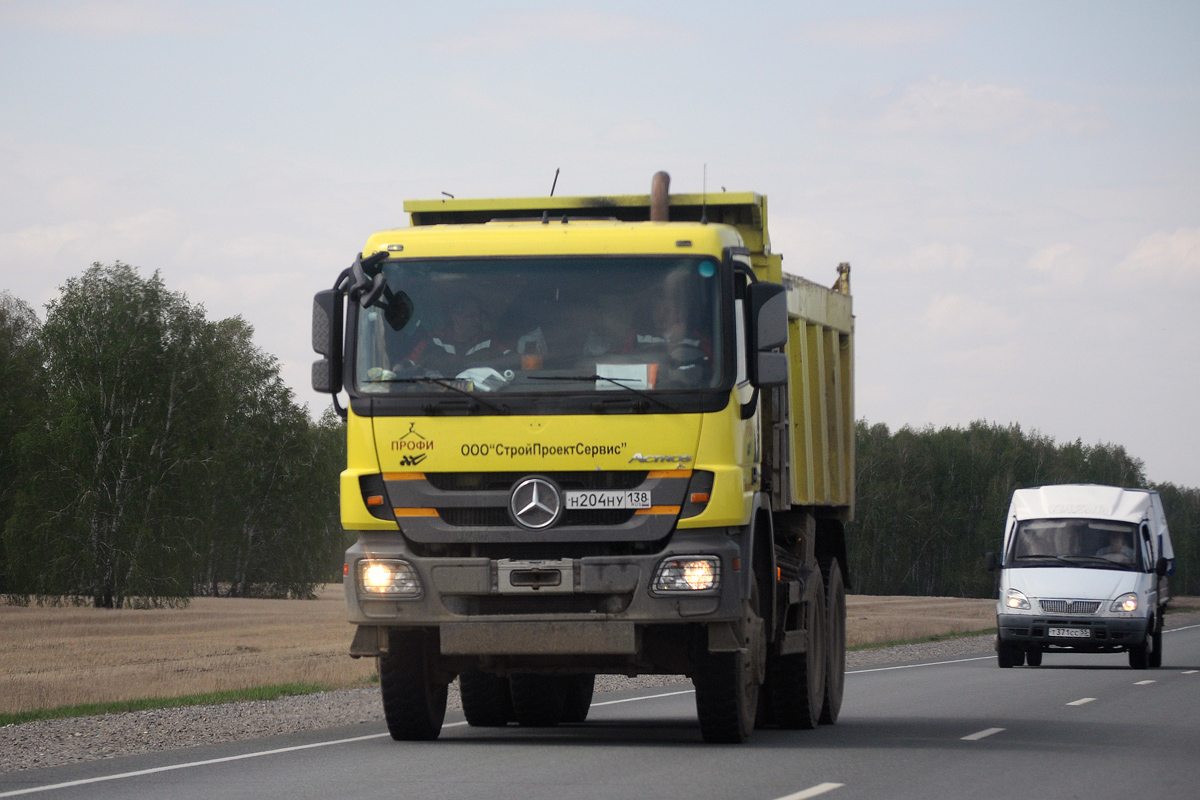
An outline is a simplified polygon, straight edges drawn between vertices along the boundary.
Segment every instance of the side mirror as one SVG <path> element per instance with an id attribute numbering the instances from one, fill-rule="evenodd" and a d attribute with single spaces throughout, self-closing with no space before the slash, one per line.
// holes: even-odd
<path id="1" fill-rule="evenodd" d="M 993 572 L 997 570 L 999 566 L 998 558 L 996 552 L 987 552 L 985 555 L 985 567 L 988 572 Z"/>
<path id="2" fill-rule="evenodd" d="M 750 316 L 748 328 L 749 367 L 751 372 L 748 377 L 752 385 L 758 387 L 769 387 L 785 385 L 788 379 L 789 366 L 786 354 L 769 352 L 786 344 L 788 337 L 788 324 L 786 290 L 781 284 L 759 281 L 748 285 L 746 301 Z"/>
<path id="3" fill-rule="evenodd" d="M 1159 577 L 1164 577 L 1168 574 L 1169 568 L 1169 560 L 1163 557 L 1158 557 L 1155 567 L 1155 574 Z"/>
<path id="4" fill-rule="evenodd" d="M 342 294 L 335 290 L 323 290 L 314 296 L 312 319 L 312 348 L 323 357 L 313 363 L 311 379 L 314 391 L 331 394 L 335 394 L 342 389 L 342 353 L 343 307 Z"/>

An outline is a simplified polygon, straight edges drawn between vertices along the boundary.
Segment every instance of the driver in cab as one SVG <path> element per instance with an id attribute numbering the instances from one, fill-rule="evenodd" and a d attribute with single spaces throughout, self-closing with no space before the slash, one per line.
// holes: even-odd
<path id="1" fill-rule="evenodd" d="M 450 298 L 445 307 L 447 326 L 418 341 L 403 364 L 397 365 L 398 370 L 418 366 L 447 375 L 455 375 L 465 369 L 476 366 L 494 366 L 498 358 L 509 354 L 513 351 L 502 344 L 488 332 L 482 305 L 476 298 L 466 293 Z"/>

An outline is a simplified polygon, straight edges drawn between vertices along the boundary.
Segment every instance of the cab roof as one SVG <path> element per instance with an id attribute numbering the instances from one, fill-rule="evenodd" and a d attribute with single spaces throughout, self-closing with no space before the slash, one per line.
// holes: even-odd
<path id="1" fill-rule="evenodd" d="M 1136 524 L 1153 517 L 1152 498 L 1155 492 L 1144 489 L 1128 489 L 1094 484 L 1064 484 L 1017 490 L 1013 495 L 1010 514 L 1019 520 L 1053 518 L 1096 518 L 1126 521 Z"/>

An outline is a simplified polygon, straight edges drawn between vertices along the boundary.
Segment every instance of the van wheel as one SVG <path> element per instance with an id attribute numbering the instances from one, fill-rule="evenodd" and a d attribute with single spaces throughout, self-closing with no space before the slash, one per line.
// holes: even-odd
<path id="1" fill-rule="evenodd" d="M 1042 665 L 1043 652 L 1041 648 L 1035 646 L 1026 651 L 1026 663 L 1032 667 L 1038 667 Z"/>
<path id="2" fill-rule="evenodd" d="M 503 727 L 514 719 L 513 706 L 508 678 L 474 670 L 460 674 L 459 679 L 460 692 L 464 714 L 469 725 L 473 727 Z"/>
<path id="3" fill-rule="evenodd" d="M 429 640 L 419 632 L 392 632 L 389 643 L 389 653 L 380 657 L 378 663 L 382 701 L 388 730 L 393 740 L 432 740 L 439 736 L 446 710 L 448 682 L 441 681 L 435 670 L 436 651 Z"/>
<path id="4" fill-rule="evenodd" d="M 594 693 L 595 674 L 577 674 L 563 677 L 565 693 L 562 721 L 568 723 L 581 723 L 586 720 Z"/>
<path id="5" fill-rule="evenodd" d="M 517 722 L 524 727 L 554 727 L 562 720 L 565 700 L 564 683 L 560 676 L 550 675 L 512 675 L 509 679 L 514 715 Z"/>
<path id="6" fill-rule="evenodd" d="M 1023 665 L 1025 658 L 1025 652 L 1019 645 L 1009 642 L 999 641 L 997 647 L 998 666 L 1001 668 L 1009 668 Z"/>
<path id="7" fill-rule="evenodd" d="M 1147 642 L 1143 644 L 1131 647 L 1128 652 L 1129 662 L 1131 668 L 1137 670 L 1145 669 L 1149 666 L 1150 652 L 1150 646 Z"/>
<path id="8" fill-rule="evenodd" d="M 1148 660 L 1150 668 L 1160 668 L 1162 665 L 1162 637 L 1163 633 L 1161 621 L 1161 617 L 1159 617 L 1155 627 L 1155 631 L 1151 638 L 1151 649 Z"/>

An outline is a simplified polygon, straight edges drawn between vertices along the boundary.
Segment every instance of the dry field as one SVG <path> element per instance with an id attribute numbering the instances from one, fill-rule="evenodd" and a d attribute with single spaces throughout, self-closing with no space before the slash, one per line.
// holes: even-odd
<path id="1" fill-rule="evenodd" d="M 352 660 L 346 655 L 354 628 L 346 623 L 341 585 L 330 585 L 313 601 L 195 598 L 186 609 L 112 611 L 82 607 L 21 607 L 0 605 L 0 714 L 77 704 L 187 695 L 288 683 L 309 683 L 336 687 L 363 686 L 374 670 L 373 659 Z M 995 601 L 976 599 L 850 596 L 847 603 L 848 642 L 850 646 L 982 630 L 994 626 Z"/>

